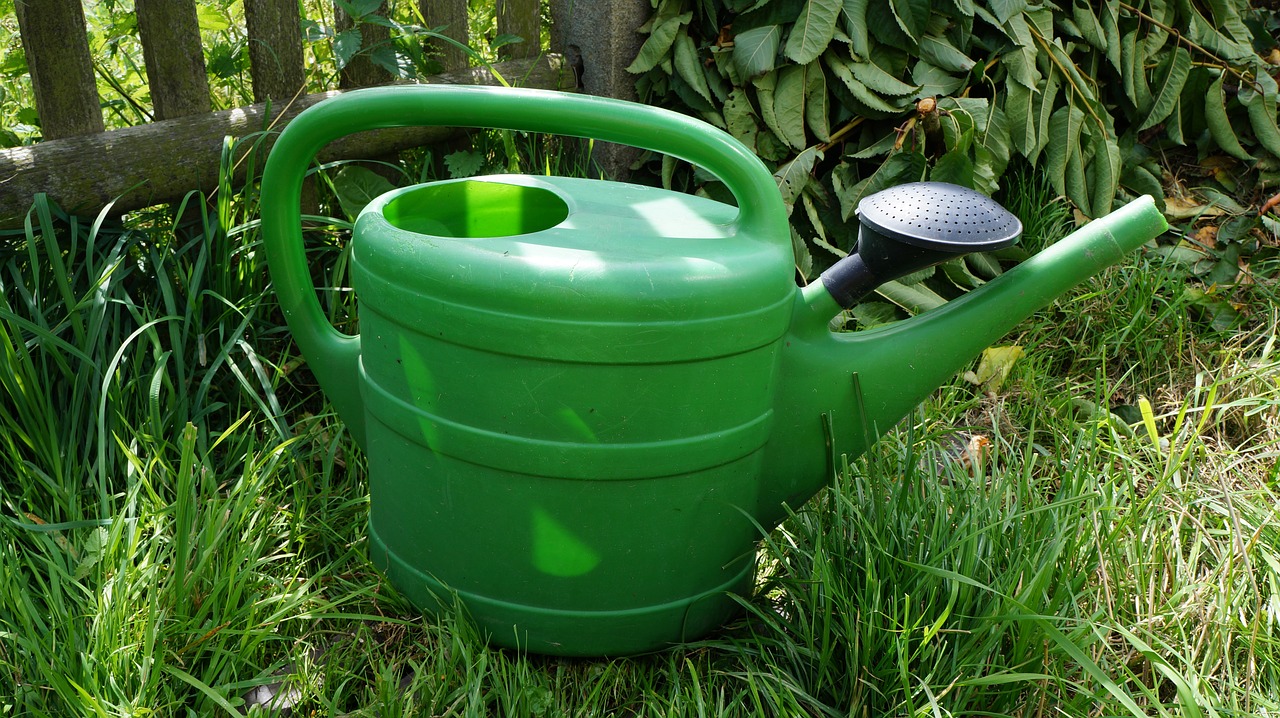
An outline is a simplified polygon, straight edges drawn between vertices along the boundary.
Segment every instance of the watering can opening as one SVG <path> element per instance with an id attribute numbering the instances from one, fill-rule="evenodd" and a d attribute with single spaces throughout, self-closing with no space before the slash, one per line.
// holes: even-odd
<path id="1" fill-rule="evenodd" d="M 400 193 L 385 203 L 382 212 L 389 224 L 401 230 L 433 236 L 456 238 L 485 238 L 515 236 L 540 232 L 553 228 L 566 220 L 569 214 L 569 207 L 565 200 L 552 190 L 541 187 L 480 180 L 461 180 L 417 186 Z"/>

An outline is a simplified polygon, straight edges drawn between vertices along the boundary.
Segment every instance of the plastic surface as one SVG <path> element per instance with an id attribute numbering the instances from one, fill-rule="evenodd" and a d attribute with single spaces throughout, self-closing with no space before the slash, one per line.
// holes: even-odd
<path id="1" fill-rule="evenodd" d="M 896 186 L 867 197 L 859 204 L 857 212 L 864 229 L 870 229 L 890 239 L 927 249 L 949 252 L 975 252 L 995 250 L 1012 244 L 1023 230 L 1020 221 L 992 199 L 972 189 L 944 182 L 915 182 Z"/>
<path id="2" fill-rule="evenodd" d="M 495 643 L 559 655 L 615 655 L 644 651 L 699 637 L 722 623 L 737 605 L 730 594 L 750 592 L 758 536 L 831 479 L 840 453 L 856 454 L 962 365 L 1027 314 L 1163 229 L 1152 203 L 1131 205 L 941 310 L 880 331 L 835 337 L 826 328 L 840 307 L 820 284 L 796 288 L 787 217 L 771 173 L 745 148 L 723 132 L 671 112 L 609 100 L 529 90 L 418 86 L 355 91 L 308 109 L 291 122 L 272 150 L 263 179 L 263 232 L 274 283 L 296 342 L 344 421 L 367 450 L 371 494 L 370 551 L 396 587 L 426 611 L 458 601 Z M 315 152 L 330 140 L 358 130 L 413 124 L 482 126 L 586 136 L 665 152 L 700 165 L 725 181 L 741 209 L 697 197 L 615 182 L 501 175 L 396 189 L 372 202 L 356 221 L 351 257 L 362 334 L 343 336 L 324 320 L 303 253 L 298 205 L 302 177 Z"/>

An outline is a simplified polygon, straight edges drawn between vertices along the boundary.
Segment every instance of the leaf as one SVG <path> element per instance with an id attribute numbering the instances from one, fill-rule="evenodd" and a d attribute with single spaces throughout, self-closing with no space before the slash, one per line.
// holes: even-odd
<path id="1" fill-rule="evenodd" d="M 921 284 L 904 284 L 896 279 L 882 283 L 875 292 L 901 308 L 914 315 L 939 307 L 946 303 L 945 299 Z"/>
<path id="2" fill-rule="evenodd" d="M 1121 42 L 1121 69 L 1124 92 L 1139 112 L 1147 111 L 1150 107 L 1152 100 L 1146 78 L 1144 64 L 1144 59 L 1137 44 L 1137 30 L 1131 30 L 1124 35 Z"/>
<path id="3" fill-rule="evenodd" d="M 334 58 L 339 69 L 346 67 L 354 56 L 360 51 L 362 43 L 362 36 L 359 28 L 351 28 L 337 34 L 333 41 Z"/>
<path id="4" fill-rule="evenodd" d="M 798 64 L 805 65 L 811 62 L 823 53 L 832 39 L 837 21 L 843 6 L 842 0 L 806 0 L 805 5 L 791 30 L 784 52 L 786 56 Z"/>
<path id="5" fill-rule="evenodd" d="M 869 61 L 857 61 L 847 64 L 852 76 L 869 89 L 882 94 L 893 96 L 902 96 L 914 94 L 919 87 L 906 84 L 884 70 L 878 65 Z"/>
<path id="6" fill-rule="evenodd" d="M 867 178 L 850 185 L 847 180 L 852 169 L 843 163 L 838 168 L 845 167 L 844 181 L 836 186 L 837 196 L 840 202 L 842 218 L 847 219 L 854 213 L 862 198 L 893 186 L 922 179 L 927 166 L 927 160 L 922 154 L 915 152 L 900 151 L 891 155 Z"/>
<path id="7" fill-rule="evenodd" d="M 678 74 L 687 83 L 702 97 L 710 103 L 713 99 L 700 61 L 698 57 L 696 45 L 686 32 L 685 28 L 681 27 L 678 33 L 674 44 L 675 66 Z"/>
<path id="8" fill-rule="evenodd" d="M 769 25 L 742 32 L 734 37 L 733 60 L 743 78 L 753 78 L 775 70 L 782 29 L 779 25 Z"/>
<path id="9" fill-rule="evenodd" d="M 919 88 L 913 98 L 944 96 L 950 96 L 965 85 L 966 78 L 962 76 L 955 76 L 923 59 L 916 62 L 912 72 L 912 80 Z"/>
<path id="10" fill-rule="evenodd" d="M 919 48 L 921 58 L 942 69 L 951 72 L 967 73 L 975 65 L 975 61 L 956 48 L 944 37 L 928 35 L 921 39 Z"/>
<path id="11" fill-rule="evenodd" d="M 777 120 L 777 131 L 780 137 L 792 147 L 799 150 L 807 146 L 804 119 L 805 72 L 803 67 L 789 66 L 779 70 L 773 101 L 773 112 Z"/>
<path id="12" fill-rule="evenodd" d="M 754 149 L 758 133 L 758 127 L 750 100 L 745 89 L 736 87 L 730 94 L 724 105 L 723 112 L 726 123 L 726 128 L 730 134 L 747 146 Z"/>
<path id="13" fill-rule="evenodd" d="M 1049 139 L 1046 149 L 1047 164 L 1045 170 L 1048 174 L 1048 179 L 1056 192 L 1061 195 L 1067 195 L 1066 182 L 1067 166 L 1071 157 L 1080 155 L 1079 138 L 1084 112 L 1072 105 L 1066 105 L 1053 112 L 1049 125 Z"/>
<path id="14" fill-rule="evenodd" d="M 894 18 L 900 28 L 913 42 L 917 42 L 923 34 L 932 11 L 930 0 L 889 0 L 888 4 Z"/>
<path id="15" fill-rule="evenodd" d="M 366 168 L 355 165 L 345 165 L 334 175 L 333 184 L 335 193 L 344 212 L 354 220 L 369 202 L 395 187 L 387 179 Z"/>
<path id="16" fill-rule="evenodd" d="M 808 126 L 816 138 L 824 142 L 830 141 L 830 129 L 828 120 L 830 96 L 828 92 L 825 74 L 820 62 L 814 61 L 805 66 L 805 115 Z"/>
<path id="17" fill-rule="evenodd" d="M 793 159 L 778 169 L 774 175 L 788 215 L 790 215 L 796 201 L 800 196 L 812 178 L 812 174 L 817 161 L 821 159 L 822 153 L 815 147 L 808 148 L 801 152 Z"/>
<path id="18" fill-rule="evenodd" d="M 1263 88 L 1261 92 L 1248 88 L 1242 88 L 1238 98 L 1246 108 L 1255 137 L 1262 146 L 1275 156 L 1280 157 L 1280 129 L 1277 125 L 1277 83 L 1272 77 L 1264 72 L 1257 72 L 1255 82 Z"/>
<path id="19" fill-rule="evenodd" d="M 198 28 L 203 32 L 212 33 L 218 33 L 227 30 L 231 27 L 230 21 L 226 14 L 218 11 L 213 8 L 201 3 L 196 3 Z"/>
<path id="20" fill-rule="evenodd" d="M 900 113 L 900 108 L 893 106 L 874 94 L 861 82 L 853 76 L 850 65 L 835 53 L 828 53 L 823 56 L 827 61 L 828 66 L 850 92 L 855 100 L 862 102 L 871 109 L 891 114 Z"/>
<path id="21" fill-rule="evenodd" d="M 795 229 L 793 225 L 791 228 L 791 234 L 794 263 L 801 276 L 807 280 L 811 277 L 813 269 L 813 261 L 807 245 Z"/>
<path id="22" fill-rule="evenodd" d="M 848 256 L 847 252 L 831 244 L 827 238 L 819 215 L 810 193 L 806 191 L 801 196 L 801 201 L 807 216 L 817 235 L 812 240 L 814 244 L 840 258 Z"/>
<path id="23" fill-rule="evenodd" d="M 445 156 L 444 159 L 451 178 L 462 178 L 474 176 L 480 172 L 484 162 L 484 154 L 473 150 L 459 150 Z"/>
<path id="24" fill-rule="evenodd" d="M 1016 345 L 990 347 L 984 350 L 976 371 L 971 374 L 967 372 L 964 378 L 972 383 L 981 385 L 984 392 L 991 393 L 997 391 L 1004 385 L 1016 361 L 1024 355 L 1023 347 Z"/>
<path id="25" fill-rule="evenodd" d="M 1107 47 L 1104 31 L 1101 23 L 1089 4 L 1085 4 L 1077 0 L 1072 6 L 1072 16 L 1083 39 L 1095 49 L 1105 51 Z"/>
<path id="26" fill-rule="evenodd" d="M 1210 86 L 1206 94 L 1205 107 L 1205 117 L 1208 130 L 1210 135 L 1216 144 L 1228 155 L 1246 161 L 1252 161 L 1256 160 L 1241 145 L 1237 137 L 1227 114 L 1223 89 L 1225 74 L 1219 76 Z"/>
<path id="27" fill-rule="evenodd" d="M 973 162 L 966 152 L 954 150 L 943 155 L 935 164 L 930 175 L 930 180 L 950 183 L 972 188 L 974 183 L 974 167 Z"/>
<path id="28" fill-rule="evenodd" d="M 870 301 L 863 301 L 854 306 L 850 311 L 860 327 L 865 329 L 890 323 L 899 320 L 899 315 L 897 308 L 890 304 L 884 302 Z"/>
<path id="29" fill-rule="evenodd" d="M 867 22 L 867 10 L 869 0 L 844 0 L 842 13 L 846 32 L 850 39 L 850 43 L 854 54 L 859 57 L 866 57 L 869 53 Z"/>
<path id="30" fill-rule="evenodd" d="M 649 36 L 645 41 L 635 59 L 626 69 L 629 73 L 638 74 L 646 72 L 654 68 L 667 57 L 674 43 L 680 28 L 692 19 L 692 11 L 672 17 L 658 18 L 661 22 L 656 22 Z"/>
<path id="31" fill-rule="evenodd" d="M 963 257 L 944 262 L 940 266 L 948 279 L 960 289 L 974 289 L 986 282 L 970 272 Z"/>
<path id="32" fill-rule="evenodd" d="M 991 10 L 1000 23 L 1005 23 L 1016 14 L 1024 12 L 1027 8 L 1027 4 L 1025 0 L 989 0 L 989 5 Z"/>
<path id="33" fill-rule="evenodd" d="M 1088 169 L 1090 192 L 1089 206 L 1094 218 L 1110 214 L 1118 186 L 1121 167 L 1121 155 L 1119 147 L 1109 133 L 1094 132 L 1091 136 L 1090 143 L 1093 147 L 1093 156 Z"/>
<path id="34" fill-rule="evenodd" d="M 1146 119 L 1139 127 L 1140 132 L 1156 125 L 1166 119 L 1173 110 L 1187 80 L 1192 62 L 1190 54 L 1181 47 L 1176 47 L 1171 55 L 1171 59 L 1167 61 L 1168 67 L 1158 88 L 1156 97 Z"/>

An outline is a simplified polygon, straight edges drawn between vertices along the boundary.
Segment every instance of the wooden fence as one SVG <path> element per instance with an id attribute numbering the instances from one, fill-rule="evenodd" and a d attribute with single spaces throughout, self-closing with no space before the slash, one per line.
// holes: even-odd
<path id="1" fill-rule="evenodd" d="M 44 192 L 69 211 L 92 214 L 113 201 L 113 211 L 123 212 L 177 199 L 190 190 L 215 190 L 225 141 L 269 129 L 278 130 L 302 109 L 346 89 L 390 82 L 389 74 L 360 54 L 340 72 L 340 87 L 324 93 L 306 94 L 302 33 L 297 0 L 243 0 L 254 105 L 213 112 L 194 0 L 136 0 L 137 23 L 153 106 L 153 123 L 105 132 L 80 0 L 15 0 L 17 17 L 30 71 L 44 142 L 0 151 L 0 226 L 20 225 L 36 192 Z M 546 53 L 539 43 L 539 0 L 498 0 L 499 31 L 527 39 L 506 49 L 513 58 L 494 67 L 506 78 L 519 78 L 522 85 L 550 89 L 577 90 L 577 76 L 560 55 Z M 368 157 L 439 141 L 454 134 L 447 128 L 409 128 L 358 134 L 331 146 L 321 158 Z M 428 24 L 467 45 L 467 0 L 417 0 Z M 496 84 L 489 70 L 468 67 L 466 55 L 457 47 L 435 40 L 446 73 L 419 81 L 439 83 Z M 387 27 L 368 22 L 359 24 L 365 48 L 387 39 Z M 337 30 L 352 27 L 352 20 L 336 6 Z M 632 58 L 619 56 L 611 61 L 624 67 Z M 265 136 L 257 150 L 270 145 L 270 136 Z"/>

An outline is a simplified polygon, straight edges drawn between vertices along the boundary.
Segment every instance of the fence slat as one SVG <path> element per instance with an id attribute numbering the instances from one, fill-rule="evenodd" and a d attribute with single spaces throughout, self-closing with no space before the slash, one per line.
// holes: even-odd
<path id="1" fill-rule="evenodd" d="M 271 102 L 269 113 L 265 103 L 224 111 L 191 116 L 89 135 L 0 150 L 0 178 L 6 179 L 0 197 L 0 227 L 20 226 L 36 192 L 45 192 L 66 210 L 90 215 L 113 200 L 116 213 L 180 199 L 189 190 L 213 191 L 217 186 L 224 136 L 244 137 L 269 126 L 279 131 L 299 111 L 340 91 L 302 96 L 292 103 Z M 373 156 L 453 138 L 455 131 L 442 128 L 406 128 L 360 133 L 331 144 L 321 155 L 322 161 Z M 524 86 L 546 89 L 574 89 L 578 80 L 557 55 L 546 55 L 535 60 L 508 61 L 494 66 L 504 77 L 521 79 Z M 475 68 L 427 78 L 432 83 L 496 85 L 488 70 Z M 264 136 L 262 150 L 268 148 L 275 135 Z M 242 169 L 233 180 L 243 182 Z"/>
<path id="2" fill-rule="evenodd" d="M 104 125 L 88 46 L 84 14 L 79 0 L 16 0 L 15 7 L 23 45 L 36 97 L 36 107 L 44 139 L 49 140 L 103 131 Z"/>
<path id="3" fill-rule="evenodd" d="M 441 29 L 441 33 L 464 45 L 469 45 L 468 14 L 468 0 L 419 0 L 419 8 L 429 28 Z M 444 70 L 451 71 L 467 67 L 469 63 L 467 54 L 461 49 L 447 42 L 432 39 L 427 45 L 439 53 Z"/>
<path id="4" fill-rule="evenodd" d="M 540 40 L 540 0 L 497 0 L 498 33 L 515 35 L 523 38 L 524 42 L 505 46 L 499 52 L 513 58 L 534 57 L 541 51 Z"/>
<path id="5" fill-rule="evenodd" d="M 359 29 L 361 40 L 360 51 L 340 71 L 339 86 L 345 89 L 371 86 L 387 82 L 392 79 L 387 71 L 372 61 L 370 51 L 387 42 L 390 36 L 390 30 L 387 26 L 369 22 L 360 22 Z M 334 3 L 335 29 L 340 33 L 352 29 L 354 22 L 342 5 Z M 382 14 L 385 10 L 385 2 L 381 2 L 374 14 Z"/>
<path id="6" fill-rule="evenodd" d="M 263 102 L 269 99 L 286 102 L 294 98 L 305 86 L 305 72 L 302 47 L 300 18 L 297 0 L 244 0 L 253 91 L 255 102 Z"/>
<path id="7" fill-rule="evenodd" d="M 135 10 L 155 116 L 159 120 L 209 112 L 212 108 L 209 86 L 202 48 L 195 0 L 135 0 Z"/>

